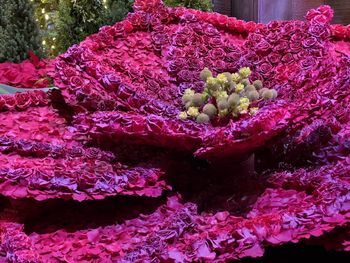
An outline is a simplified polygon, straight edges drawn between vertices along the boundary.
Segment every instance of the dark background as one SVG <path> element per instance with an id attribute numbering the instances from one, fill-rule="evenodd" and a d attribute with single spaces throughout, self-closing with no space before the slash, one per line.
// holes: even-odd
<path id="1" fill-rule="evenodd" d="M 312 8 L 315 8 L 321 5 L 326 4 L 330 5 L 335 10 L 335 15 L 332 23 L 337 24 L 343 24 L 345 25 L 350 24 L 350 0 L 214 0 L 214 11 L 248 21 L 254 21 L 262 23 L 267 23 L 272 20 L 286 20 L 303 19 L 307 11 Z"/>

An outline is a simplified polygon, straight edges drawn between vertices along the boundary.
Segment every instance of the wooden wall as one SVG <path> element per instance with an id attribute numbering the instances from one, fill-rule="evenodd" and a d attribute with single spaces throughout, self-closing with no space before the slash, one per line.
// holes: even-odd
<path id="1" fill-rule="evenodd" d="M 272 20 L 284 20 L 303 19 L 308 10 L 319 6 L 325 4 L 331 5 L 335 12 L 335 16 L 332 23 L 350 24 L 350 0 L 214 0 L 214 11 L 249 21 L 254 21 L 263 23 L 267 23 Z"/>

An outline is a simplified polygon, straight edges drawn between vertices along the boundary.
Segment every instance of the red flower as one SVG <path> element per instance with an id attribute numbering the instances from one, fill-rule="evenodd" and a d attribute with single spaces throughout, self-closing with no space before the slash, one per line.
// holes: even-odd
<path id="1" fill-rule="evenodd" d="M 69 81 L 72 86 L 77 88 L 78 87 L 82 87 L 84 83 L 84 80 L 79 76 L 75 76 L 71 77 Z"/>
<path id="2" fill-rule="evenodd" d="M 225 56 L 226 55 L 225 51 L 221 48 L 217 48 L 209 51 L 209 55 L 212 60 L 222 60 Z"/>
<path id="3" fill-rule="evenodd" d="M 315 37 L 308 37 L 310 38 L 306 38 L 302 43 L 305 48 L 310 48 L 316 45 L 318 41 L 317 40 Z"/>
<path id="4" fill-rule="evenodd" d="M 14 109 L 16 105 L 16 101 L 14 96 L 8 95 L 2 97 L 5 99 L 5 105 L 8 110 L 10 110 Z"/>
<path id="5" fill-rule="evenodd" d="M 347 27 L 346 27 L 343 25 L 337 24 L 339 25 L 332 25 L 333 34 L 337 37 L 340 38 L 346 38 L 347 34 Z"/>
<path id="6" fill-rule="evenodd" d="M 21 110 L 27 109 L 30 106 L 32 102 L 28 93 L 16 93 L 15 96 L 16 103 L 16 107 Z"/>

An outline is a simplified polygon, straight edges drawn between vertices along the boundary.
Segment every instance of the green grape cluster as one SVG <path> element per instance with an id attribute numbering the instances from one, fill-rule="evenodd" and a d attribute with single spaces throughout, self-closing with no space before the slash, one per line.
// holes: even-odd
<path id="1" fill-rule="evenodd" d="M 236 118 L 243 114 L 247 114 L 254 115 L 258 111 L 258 107 L 252 107 L 252 102 L 264 99 L 264 100 L 275 99 L 278 95 L 275 89 L 264 88 L 262 81 L 258 80 L 251 82 L 249 79 L 251 72 L 250 67 L 244 67 L 235 73 L 224 72 L 214 77 L 212 73 L 208 68 L 204 68 L 200 74 L 200 78 L 205 82 L 204 89 L 200 94 L 191 89 L 186 89 L 181 100 L 186 110 L 179 113 L 179 118 L 184 120 L 189 119 L 195 120 L 199 123 L 208 123 L 217 118 L 225 118 L 229 116 Z"/>

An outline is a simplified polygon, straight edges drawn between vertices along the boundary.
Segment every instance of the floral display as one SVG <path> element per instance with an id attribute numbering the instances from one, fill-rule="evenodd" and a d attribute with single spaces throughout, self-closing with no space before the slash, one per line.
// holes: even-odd
<path id="1" fill-rule="evenodd" d="M 265 25 L 230 18 L 223 15 L 178 7 L 166 7 L 161 0 L 136 0 L 133 13 L 115 25 L 102 27 L 98 33 L 90 36 L 44 66 L 26 67 L 31 78 L 9 78 L 9 74 L 0 74 L 1 83 L 23 88 L 45 76 L 52 78 L 54 89 L 47 92 L 35 90 L 0 96 L 0 193 L 6 201 L 0 214 L 0 250 L 7 262 L 228 262 L 248 257 L 262 257 L 266 248 L 305 241 L 328 248 L 349 251 L 350 193 L 350 91 L 350 59 L 348 26 L 331 25 L 333 10 L 327 5 L 307 12 L 305 21 L 273 21 Z M 0 66 L 14 72 L 28 63 L 4 64 Z"/>
<path id="2" fill-rule="evenodd" d="M 264 88 L 261 80 L 256 80 L 251 83 L 248 77 L 251 75 L 250 67 L 240 68 L 239 72 L 232 74 L 228 72 L 218 74 L 216 78 L 213 76 L 211 71 L 207 68 L 201 71 L 200 76 L 201 79 L 206 82 L 204 91 L 200 93 L 190 89 L 186 89 L 184 94 L 182 97 L 182 101 L 187 111 L 184 111 L 179 114 L 179 118 L 184 120 L 188 118 L 193 118 L 199 123 L 207 123 L 218 118 L 221 120 L 228 117 L 232 117 L 235 118 L 242 114 L 247 114 L 254 115 L 258 111 L 258 107 L 251 107 L 254 102 L 260 99 L 275 99 L 278 95 L 276 90 Z"/>

